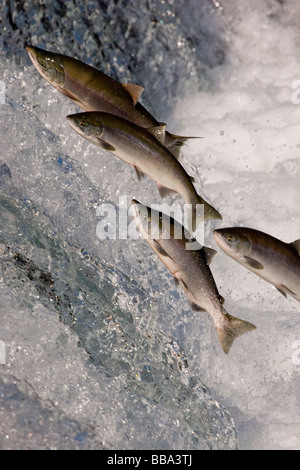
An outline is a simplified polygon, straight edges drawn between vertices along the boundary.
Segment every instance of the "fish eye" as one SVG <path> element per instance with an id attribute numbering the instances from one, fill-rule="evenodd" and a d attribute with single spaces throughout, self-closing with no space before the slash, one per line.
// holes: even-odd
<path id="1" fill-rule="evenodd" d="M 42 59 L 39 59 L 39 63 L 42 68 L 47 68 L 47 64 L 46 60 Z"/>
<path id="2" fill-rule="evenodd" d="M 227 234 L 226 239 L 229 243 L 234 241 L 234 237 L 232 235 L 228 235 Z"/>
<path id="3" fill-rule="evenodd" d="M 82 127 L 85 127 L 86 125 L 84 121 L 79 121 L 79 125 Z"/>

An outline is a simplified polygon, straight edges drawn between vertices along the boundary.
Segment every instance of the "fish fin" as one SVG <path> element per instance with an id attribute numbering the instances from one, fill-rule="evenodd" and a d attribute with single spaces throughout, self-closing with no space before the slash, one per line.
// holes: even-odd
<path id="1" fill-rule="evenodd" d="M 165 123 L 161 123 L 157 126 L 146 129 L 151 134 L 162 144 L 164 144 L 165 141 L 166 125 Z"/>
<path id="2" fill-rule="evenodd" d="M 254 325 L 246 321 L 240 319 L 228 314 L 226 314 L 224 321 L 224 325 L 221 327 L 216 327 L 217 333 L 223 350 L 226 355 L 229 351 L 232 344 L 236 338 L 243 334 L 251 331 L 257 328 Z"/>
<path id="3" fill-rule="evenodd" d="M 291 246 L 295 249 L 299 256 L 300 254 L 300 240 L 298 240 L 293 242 L 289 245 Z"/>
<path id="4" fill-rule="evenodd" d="M 200 139 L 204 137 L 197 137 L 191 136 L 193 137 L 179 136 L 181 135 L 170 134 L 171 139 L 172 137 L 172 142 L 169 148 L 174 147 L 172 146 L 182 147 L 185 143 L 187 141 L 190 139 Z"/>
<path id="5" fill-rule="evenodd" d="M 257 261 L 250 257 L 244 256 L 244 259 L 248 265 L 249 266 L 252 268 L 260 270 L 264 269 L 264 266 L 258 261 Z"/>
<path id="6" fill-rule="evenodd" d="M 203 250 L 205 253 L 207 264 L 209 265 L 216 254 L 218 252 L 215 250 L 207 247 L 203 247 Z"/>
<path id="7" fill-rule="evenodd" d="M 283 285 L 282 287 L 284 288 L 287 293 L 293 296 L 297 296 L 297 294 L 287 287 Z"/>
<path id="8" fill-rule="evenodd" d="M 165 257 L 169 257 L 170 258 L 169 254 L 163 249 L 157 240 L 153 240 L 155 247 L 155 248 L 160 255 Z"/>
<path id="9" fill-rule="evenodd" d="M 200 312 L 205 312 L 206 310 L 194 302 L 193 301 L 189 301 L 189 303 L 190 305 L 193 310 L 194 311 L 198 312 L 202 311 Z"/>
<path id="10" fill-rule="evenodd" d="M 192 220 L 188 220 L 188 228 L 192 233 L 196 231 L 199 225 L 203 224 L 203 217 L 205 221 L 206 220 L 213 219 L 213 220 L 217 219 L 222 220 L 221 214 L 201 197 L 202 196 L 197 195 L 197 199 L 196 203 L 191 201 L 192 209 L 192 213 L 188 218 Z M 204 205 L 204 218 L 202 211 L 197 210 L 197 205 Z"/>
<path id="11" fill-rule="evenodd" d="M 285 297 L 287 297 L 287 293 L 283 290 L 282 286 L 278 287 L 280 286 L 275 286 L 278 291 Z"/>
<path id="12" fill-rule="evenodd" d="M 131 97 L 132 97 L 134 106 L 137 104 L 140 98 L 140 97 L 144 90 L 144 88 L 138 85 L 132 84 L 122 84 L 123 88 L 128 92 Z"/>
<path id="13" fill-rule="evenodd" d="M 177 277 L 176 279 L 175 275 L 173 278 L 175 283 L 175 286 L 178 287 L 179 285 L 179 281 Z"/>
<path id="14" fill-rule="evenodd" d="M 285 286 L 283 285 L 279 285 L 281 286 L 275 286 L 280 293 L 286 297 L 287 297 L 287 294 L 289 294 L 293 296 L 294 296 L 298 295 L 296 294 L 291 290 Z"/>
<path id="15" fill-rule="evenodd" d="M 196 182 L 195 181 L 195 178 L 193 176 L 189 175 L 189 177 L 192 183 Z"/>
<path id="16" fill-rule="evenodd" d="M 169 151 L 173 154 L 176 159 L 179 159 L 181 151 L 181 148 L 187 140 L 192 139 L 199 139 L 203 137 L 186 137 L 173 134 L 169 134 L 170 139 L 171 137 L 171 142 L 167 147 Z"/>
<path id="17" fill-rule="evenodd" d="M 175 280 L 176 285 L 180 284 L 184 289 L 187 292 L 189 292 L 188 286 L 187 285 L 183 279 L 181 277 L 179 272 L 178 272 L 173 275 Z"/>
<path id="18" fill-rule="evenodd" d="M 61 87 L 58 87 L 58 89 L 60 92 L 61 93 L 65 96 L 73 101 L 78 102 L 80 102 L 80 100 L 70 92 L 67 90 Z"/>
<path id="19" fill-rule="evenodd" d="M 176 192 L 172 189 L 171 189 L 159 184 L 157 184 L 158 190 L 161 197 L 162 198 L 164 198 Z"/>
<path id="20" fill-rule="evenodd" d="M 138 169 L 135 165 L 132 166 L 134 167 L 138 180 L 138 181 L 142 181 L 140 180 L 144 177 L 144 173 Z"/>
<path id="21" fill-rule="evenodd" d="M 109 151 L 115 151 L 116 149 L 112 145 L 105 141 L 99 138 L 97 138 L 98 145 L 97 143 L 97 145 L 103 149 Z"/>
<path id="22" fill-rule="evenodd" d="M 182 286 L 186 291 L 186 292 L 190 291 L 188 289 L 187 283 L 186 285 L 185 281 L 182 281 L 184 280 L 180 278 L 179 281 Z"/>

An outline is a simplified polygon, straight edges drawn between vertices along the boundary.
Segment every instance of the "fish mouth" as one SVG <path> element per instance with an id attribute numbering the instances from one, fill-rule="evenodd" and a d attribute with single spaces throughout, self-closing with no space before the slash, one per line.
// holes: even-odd
<path id="1" fill-rule="evenodd" d="M 74 116 L 75 115 L 69 115 L 67 116 L 66 117 L 66 118 L 71 127 L 77 132 L 79 133 L 79 129 L 78 126 L 75 121 Z"/>
<path id="2" fill-rule="evenodd" d="M 34 67 L 38 67 L 38 63 L 36 58 L 36 54 L 33 46 L 31 46 L 27 45 L 25 48 L 28 53 L 29 57 L 34 65 L 36 66 Z"/>
<path id="3" fill-rule="evenodd" d="M 216 243 L 223 249 L 228 246 L 224 237 L 221 232 L 217 229 L 218 230 L 214 230 L 213 233 Z"/>
<path id="4" fill-rule="evenodd" d="M 55 54 L 38 48 L 30 45 L 26 45 L 25 48 L 28 53 L 30 59 L 36 69 L 45 80 L 49 83 L 56 88 L 63 85 L 65 81 L 65 75 L 63 65 L 57 61 L 54 65 L 55 58 L 50 58 L 55 56 Z M 40 63 L 45 62 L 45 67 Z M 51 61 L 51 65 L 49 67 L 47 66 Z"/>

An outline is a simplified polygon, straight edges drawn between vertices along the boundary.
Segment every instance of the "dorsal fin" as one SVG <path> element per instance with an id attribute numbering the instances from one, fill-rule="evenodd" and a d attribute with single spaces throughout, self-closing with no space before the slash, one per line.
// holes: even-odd
<path id="1" fill-rule="evenodd" d="M 132 97 L 134 106 L 138 103 L 140 97 L 144 90 L 144 88 L 138 85 L 132 84 L 122 84 L 123 87 L 130 95 Z"/>
<path id="2" fill-rule="evenodd" d="M 166 125 L 165 123 L 161 123 L 157 126 L 153 127 L 147 129 L 147 131 L 159 140 L 160 143 L 164 144 L 165 141 Z"/>
<path id="3" fill-rule="evenodd" d="M 298 240 L 290 244 L 297 252 L 300 256 L 300 240 Z"/>

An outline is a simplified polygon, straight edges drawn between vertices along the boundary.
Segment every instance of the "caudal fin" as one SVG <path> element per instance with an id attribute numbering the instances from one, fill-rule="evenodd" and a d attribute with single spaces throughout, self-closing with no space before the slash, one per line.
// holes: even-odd
<path id="1" fill-rule="evenodd" d="M 205 220 L 212 219 L 217 219 L 222 220 L 222 215 L 212 206 L 202 198 L 199 195 L 199 203 L 204 205 L 204 218 Z"/>
<path id="2" fill-rule="evenodd" d="M 191 205 L 186 207 L 188 224 L 188 230 L 194 233 L 203 226 L 203 220 L 216 219 L 222 220 L 222 216 L 217 210 L 201 197 L 198 195 L 195 203 L 195 199 L 189 203 Z"/>
<path id="3" fill-rule="evenodd" d="M 227 355 L 229 351 L 232 344 L 237 337 L 243 334 L 251 331 L 257 328 L 254 325 L 246 321 L 240 319 L 228 314 L 226 314 L 224 318 L 224 324 L 220 327 L 216 327 L 217 333 L 223 350 Z"/>
<path id="4" fill-rule="evenodd" d="M 170 152 L 174 155 L 176 159 L 179 159 L 180 155 L 181 149 L 185 142 L 191 139 L 198 139 L 203 137 L 186 137 L 168 133 L 167 140 L 166 138 L 165 144 Z"/>

